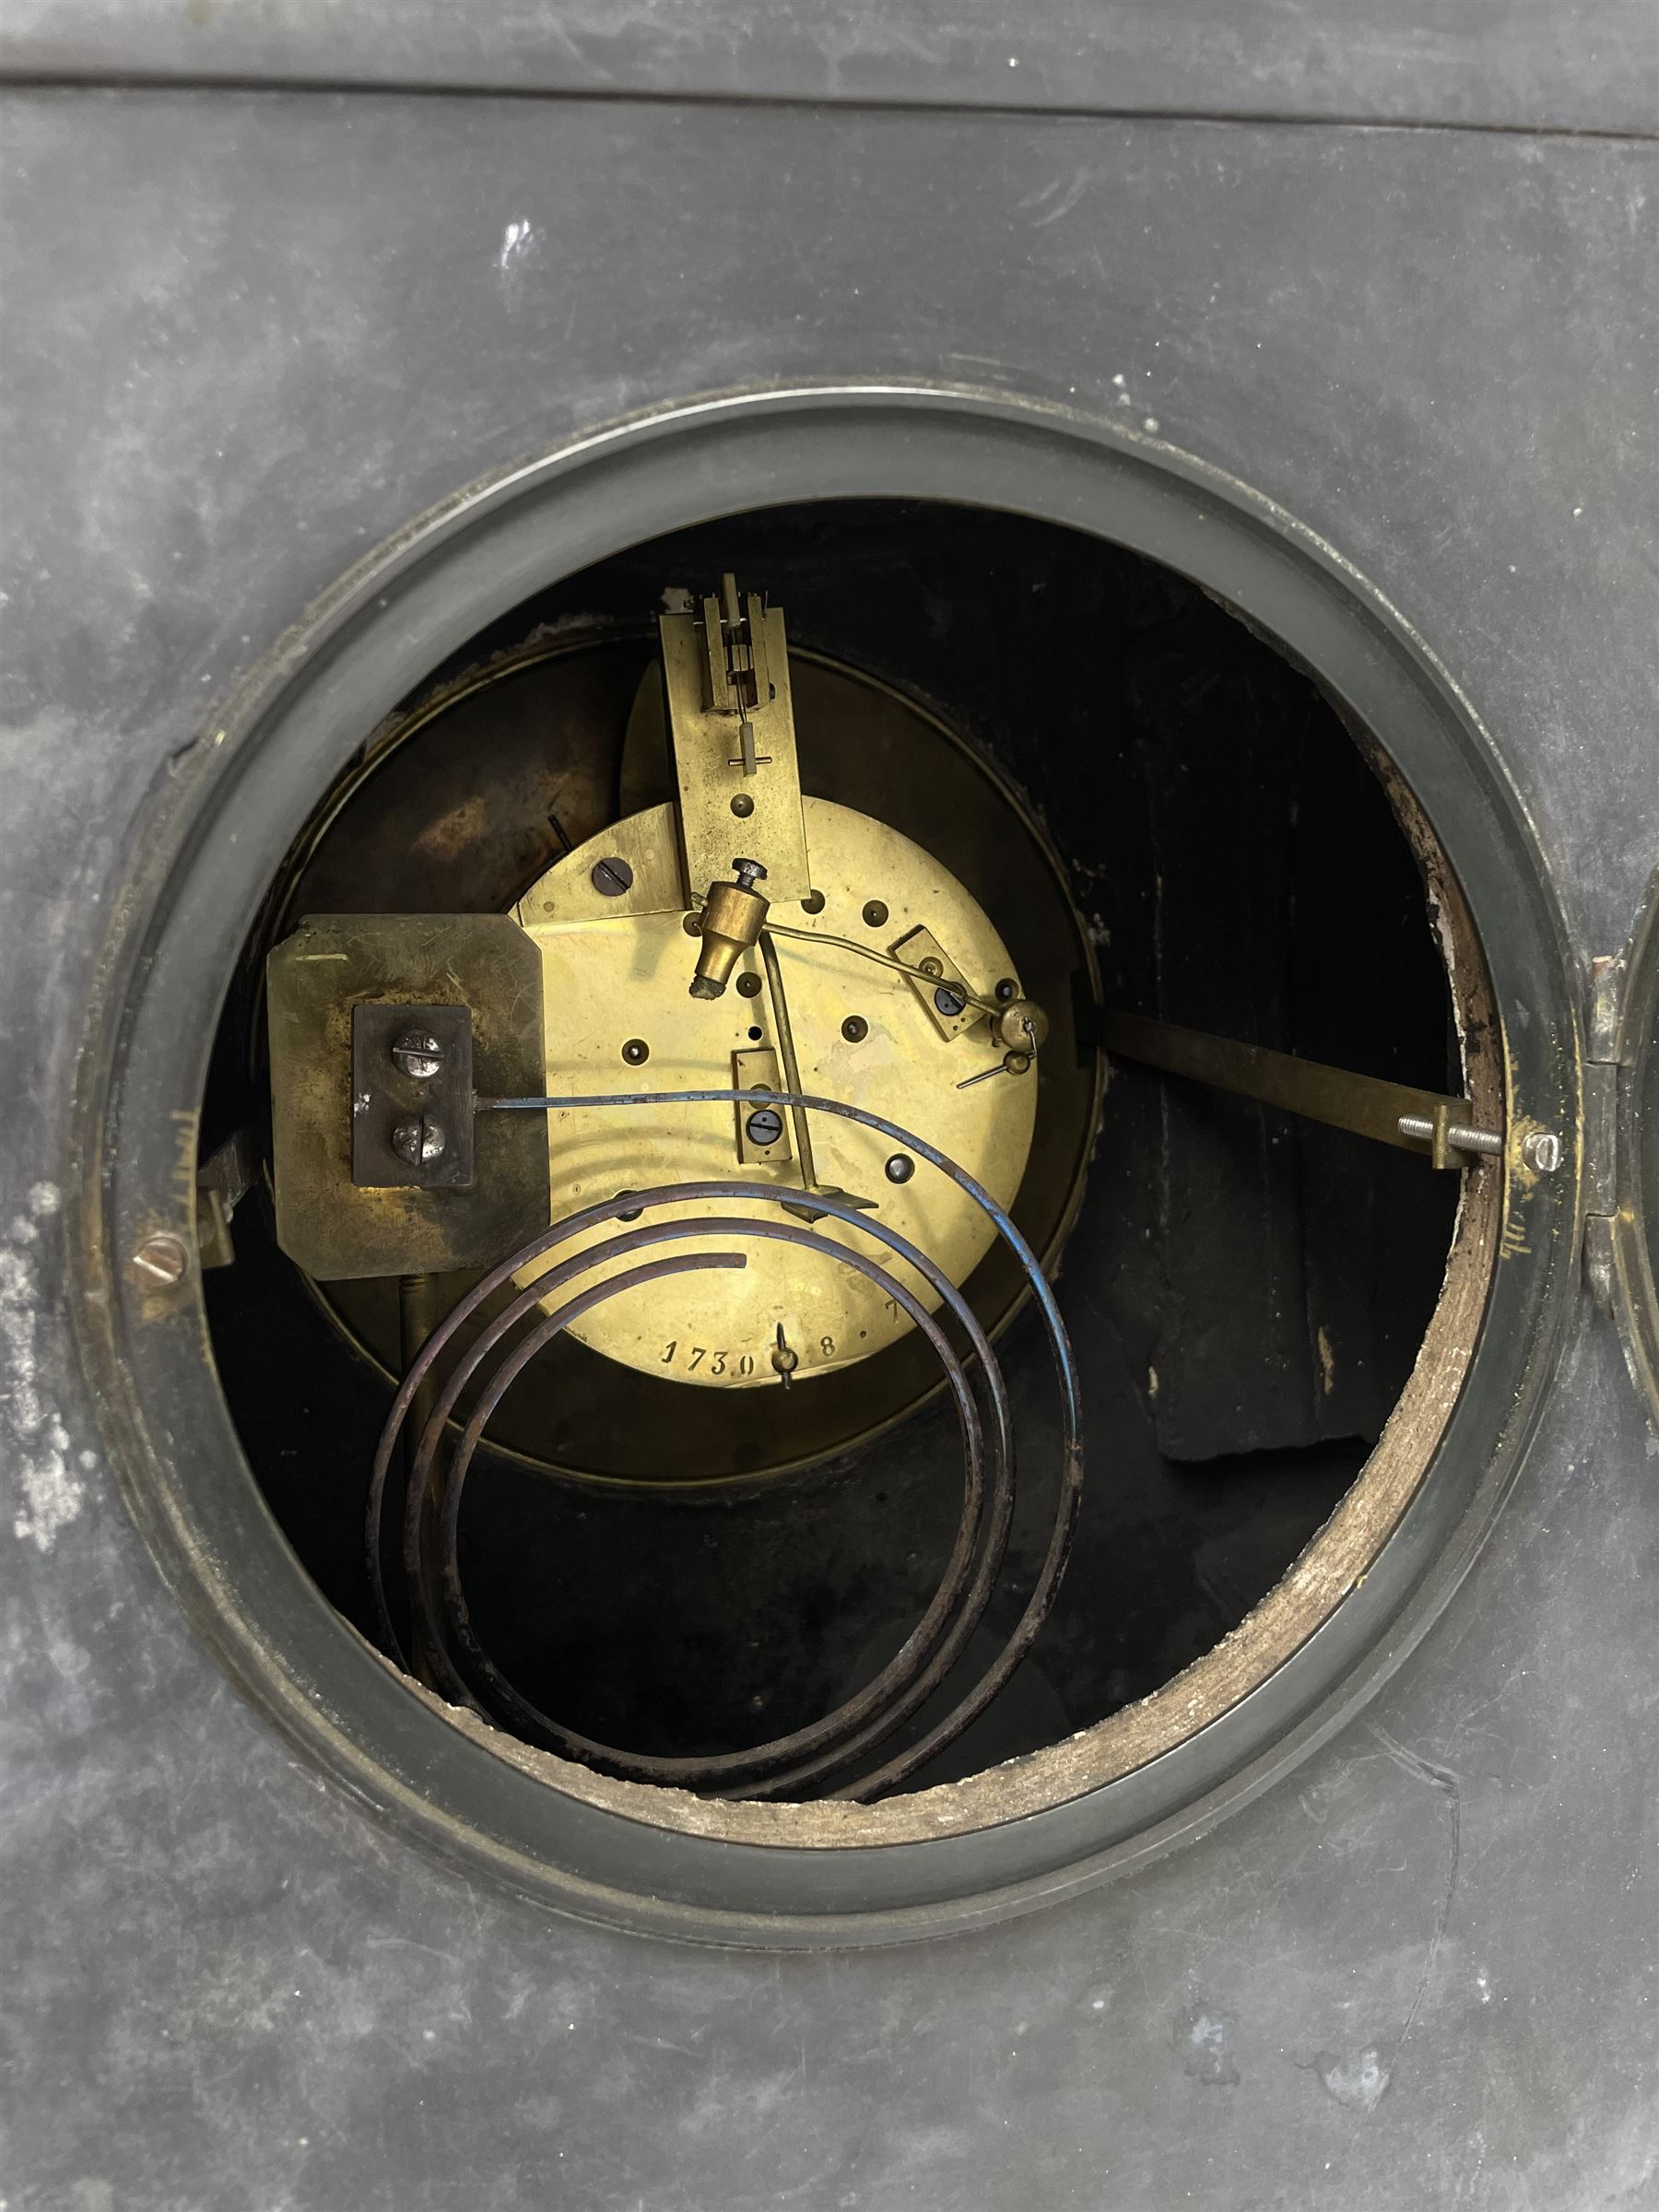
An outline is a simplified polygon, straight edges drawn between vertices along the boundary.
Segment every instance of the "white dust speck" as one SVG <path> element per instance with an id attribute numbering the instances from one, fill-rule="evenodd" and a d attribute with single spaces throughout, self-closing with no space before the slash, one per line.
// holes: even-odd
<path id="1" fill-rule="evenodd" d="M 533 250 L 536 235 L 534 226 L 525 218 L 510 221 L 506 226 L 497 259 L 499 268 L 504 275 L 510 273 L 513 266 Z"/>
<path id="2" fill-rule="evenodd" d="M 528 218 L 520 218 L 508 222 L 503 231 L 501 242 L 495 258 L 504 305 L 509 312 L 515 312 L 521 303 L 531 271 L 540 257 L 541 235 Z"/>

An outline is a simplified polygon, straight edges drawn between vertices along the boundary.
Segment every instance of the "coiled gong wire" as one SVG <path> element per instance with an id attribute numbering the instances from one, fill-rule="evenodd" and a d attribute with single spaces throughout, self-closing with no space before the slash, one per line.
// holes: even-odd
<path id="1" fill-rule="evenodd" d="M 442 1694 L 559 1755 L 627 1780 L 741 1798 L 825 1796 L 869 1802 L 914 1774 L 991 1704 L 1029 1652 L 1053 1604 L 1075 1534 L 1083 1475 L 1080 1393 L 1070 1342 L 1039 1260 L 1006 1212 L 968 1171 L 917 1135 L 851 1103 L 802 1092 L 767 1089 L 764 1101 L 832 1115 L 877 1131 L 950 1179 L 982 1209 L 1018 1263 L 1041 1316 L 1053 1360 L 1062 1416 L 1054 1526 L 1020 1619 L 975 1686 L 916 1741 L 850 1783 L 830 1786 L 905 1724 L 949 1676 L 989 1606 L 1005 1559 L 1015 1500 L 1015 1438 L 1006 1382 L 991 1345 L 960 1291 L 928 1255 L 873 1216 L 827 1193 L 739 1180 L 683 1181 L 618 1194 L 557 1221 L 485 1275 L 445 1317 L 412 1361 L 395 1395 L 372 1463 L 366 1514 L 367 1565 L 385 1647 L 409 1670 L 417 1657 Z M 743 1268 L 742 1249 L 665 1253 L 660 1248 L 686 1239 L 781 1241 L 854 1269 L 905 1312 L 938 1359 L 959 1422 L 963 1452 L 963 1505 L 951 1551 L 934 1598 L 892 1660 L 858 1692 L 815 1723 L 752 1748 L 710 1756 L 653 1757 L 598 1743 L 557 1722 L 510 1682 L 482 1643 L 465 1601 L 458 1563 L 459 1514 L 467 1476 L 488 1419 L 526 1363 L 562 1331 L 608 1299 L 674 1275 Z M 411 1618 L 411 1651 L 406 1651 L 387 1603 L 383 1531 L 387 1486 L 412 1407 L 454 1336 L 497 1291 L 589 1229 L 710 1198 L 797 1209 L 802 1204 L 875 1240 L 925 1280 L 968 1339 L 968 1358 L 959 1357 L 933 1313 L 878 1260 L 797 1223 L 762 1216 L 646 1221 L 547 1266 L 477 1333 L 438 1392 L 419 1434 L 401 1454 L 407 1468 L 401 1548 Z M 477 1100 L 478 1112 L 652 1108 L 675 1104 L 752 1102 L 759 1094 L 731 1088 Z M 453 1450 L 440 1465 L 447 1429 L 469 1386 L 484 1377 Z M 655 1253 L 606 1280 L 581 1285 L 582 1276 L 636 1253 Z M 506 1350 L 508 1336 L 536 1308 L 541 1316 Z M 991 1415 L 988 1431 L 973 1390 L 975 1370 Z"/>

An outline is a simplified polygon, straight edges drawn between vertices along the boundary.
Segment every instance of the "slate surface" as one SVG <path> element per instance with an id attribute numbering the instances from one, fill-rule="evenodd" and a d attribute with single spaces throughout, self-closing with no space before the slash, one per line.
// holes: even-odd
<path id="1" fill-rule="evenodd" d="M 1130 412 L 1282 501 L 1365 571 L 1427 635 L 1488 720 L 1526 798 L 1583 958 L 1623 940 L 1656 843 L 1648 557 L 1653 475 L 1649 150 L 1609 142 L 1406 131 L 308 95 L 12 91 L 4 101 L 7 373 L 4 896 L 9 1042 L 0 1065 L 4 1475 L 4 2191 L 14 2212 L 321 2212 L 458 2206 L 1083 2209 L 1637 2206 L 1654 2202 L 1654 1460 L 1608 1329 L 1585 1314 L 1500 1525 L 1447 1615 L 1359 1723 L 1211 1839 L 1094 1895 L 988 1934 L 896 1953 L 775 1959 L 685 1951 L 565 1924 L 462 1882 L 298 1765 L 183 1630 L 116 1497 L 71 1358 L 60 1290 L 65 1106 L 100 910 L 122 869 L 146 790 L 239 675 L 327 582 L 408 517 L 489 468 L 645 403 L 784 379 L 938 377 Z"/>

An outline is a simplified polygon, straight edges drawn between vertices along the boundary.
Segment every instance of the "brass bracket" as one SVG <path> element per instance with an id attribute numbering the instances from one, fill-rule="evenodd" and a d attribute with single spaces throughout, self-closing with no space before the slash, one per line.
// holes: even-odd
<path id="1" fill-rule="evenodd" d="M 677 790 L 685 883 L 694 898 L 731 874 L 735 855 L 752 855 L 765 867 L 770 898 L 788 903 L 805 899 L 811 889 L 803 813 L 783 615 L 752 595 L 741 599 L 730 576 L 723 579 L 723 601 L 704 598 L 700 614 L 670 613 L 659 618 L 669 731 Z"/>
<path id="2" fill-rule="evenodd" d="M 681 875 L 680 843 L 672 806 L 665 804 L 610 825 L 561 859 L 525 891 L 513 913 L 524 928 L 627 920 L 662 912 L 683 912 L 692 904 Z"/>
<path id="3" fill-rule="evenodd" d="M 890 955 L 912 971 L 911 984 L 940 1035 L 948 1042 L 987 1018 L 984 1007 L 978 1003 L 960 969 L 952 961 L 932 932 L 919 924 L 889 947 Z"/>
<path id="4" fill-rule="evenodd" d="M 230 1226 L 236 1208 L 259 1174 L 259 1161 L 253 1131 L 244 1125 L 222 1144 L 199 1169 L 196 1179 L 196 1227 L 199 1258 L 204 1270 L 232 1265 L 236 1259 Z"/>
<path id="5" fill-rule="evenodd" d="M 792 1157 L 787 1115 L 782 1108 L 769 1103 L 763 1096 L 737 1102 L 735 1109 L 737 1157 L 744 1166 L 787 1163 Z M 732 1053 L 733 1088 L 759 1093 L 774 1092 L 781 1087 L 777 1055 L 772 1048 L 763 1047 Z M 776 1135 L 769 1134 L 775 1123 Z"/>

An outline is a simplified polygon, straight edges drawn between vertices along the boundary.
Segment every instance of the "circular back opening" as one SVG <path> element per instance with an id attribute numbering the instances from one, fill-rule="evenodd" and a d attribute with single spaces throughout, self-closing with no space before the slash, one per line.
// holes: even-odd
<path id="1" fill-rule="evenodd" d="M 1292 1736 L 1418 1580 L 1462 1507 L 1452 1494 L 1400 1553 L 1465 1388 L 1501 1239 L 1504 1156 L 1332 1127 L 1384 1082 L 1504 1132 L 1495 985 L 1467 888 L 1491 853 L 1448 853 L 1442 824 L 1489 808 L 1480 759 L 1446 698 L 1372 614 L 1253 518 L 1107 444 L 896 404 L 796 420 L 766 406 L 653 432 L 478 500 L 323 616 L 311 662 L 255 701 L 159 885 L 143 991 L 215 1010 L 207 1065 L 124 1071 L 118 1160 L 164 1095 L 196 1115 L 204 1245 L 180 1281 L 146 1277 L 144 1245 L 177 1233 L 135 1171 L 120 1248 L 142 1393 L 219 1410 L 137 1502 L 177 1577 L 180 1526 L 223 1516 L 182 1578 L 260 1692 L 330 1759 L 407 1808 L 440 1763 L 442 1838 L 590 1911 L 735 1934 L 961 1917 L 1070 1877 Z M 354 1004 L 390 1005 L 404 1074 L 427 1008 L 465 1007 L 484 1099 L 511 1060 L 516 1096 L 627 1098 L 616 1110 L 481 1112 L 472 1192 L 531 1184 L 455 1265 L 355 1235 L 358 1186 L 295 1199 L 293 963 L 350 972 L 330 1034 L 352 1112 Z M 450 1520 L 430 1505 L 407 1581 L 396 1532 L 415 1443 L 390 1451 L 378 1597 L 363 1545 L 365 1495 L 399 1377 L 429 1341 L 443 1345 L 409 1429 L 536 1269 L 522 1267 L 444 1343 L 446 1320 L 524 1235 L 605 1203 L 645 1271 L 533 1352 L 480 1427 Z M 698 807 L 674 641 L 747 671 L 766 639 L 787 696 L 807 859 L 798 885 L 768 812 L 787 767 L 736 711 L 719 838 L 766 851 L 766 921 L 704 998 L 694 994 L 727 912 L 690 861 Z M 410 931 L 488 914 L 530 946 L 541 1030 L 504 1049 L 492 971 L 408 966 Z M 1263 1069 L 1338 1070 L 1311 1114 L 1265 1101 Z M 707 512 L 708 441 L 769 495 Z M 440 1485 L 474 1398 L 428 1429 Z M 997 1490 L 995 1349 L 1015 1464 Z M 989 1214 L 932 1163 L 936 1147 L 988 1190 Z M 645 896 L 671 832 L 681 897 Z M 1462 1499 L 1494 1460 L 1495 1424 L 1463 1468 Z M 683 1226 L 671 1247 L 631 1229 L 644 1211 Z M 441 1193 L 420 1192 L 399 1218 L 441 1220 Z M 925 1871 L 878 1848 L 925 1841 Z M 710 1176 L 760 1194 L 709 1198 Z"/>

